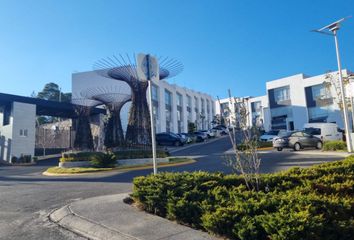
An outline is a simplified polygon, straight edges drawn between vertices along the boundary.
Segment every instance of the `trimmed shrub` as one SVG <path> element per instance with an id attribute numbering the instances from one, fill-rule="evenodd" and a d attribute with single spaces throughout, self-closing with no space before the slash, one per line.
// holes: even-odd
<path id="1" fill-rule="evenodd" d="M 102 168 L 110 168 L 115 166 L 116 164 L 116 159 L 117 161 L 115 154 L 108 152 L 109 153 L 99 154 L 92 156 L 90 161 L 93 166 L 95 167 Z"/>
<path id="2" fill-rule="evenodd" d="M 93 157 L 104 154 L 105 153 L 99 152 L 64 152 L 63 154 L 62 152 L 62 157 L 60 158 L 60 162 L 78 161 L 90 161 Z"/>
<path id="3" fill-rule="evenodd" d="M 347 150 L 347 146 L 345 142 L 343 141 L 339 141 L 339 140 L 337 141 L 328 141 L 324 142 L 323 146 L 323 150 L 326 151 L 332 151 L 343 150 Z"/>
<path id="4" fill-rule="evenodd" d="M 163 173 L 135 178 L 133 182 L 133 192 L 132 196 L 144 210 L 193 227 L 205 230 L 214 234 L 234 239 L 351 239 L 354 234 L 354 155 L 343 160 L 323 164 L 304 169 L 296 168 L 280 173 L 261 175 L 261 181 L 260 192 L 249 191 L 246 187 L 242 178 L 237 175 L 226 175 L 219 173 L 194 172 L 174 173 Z"/>

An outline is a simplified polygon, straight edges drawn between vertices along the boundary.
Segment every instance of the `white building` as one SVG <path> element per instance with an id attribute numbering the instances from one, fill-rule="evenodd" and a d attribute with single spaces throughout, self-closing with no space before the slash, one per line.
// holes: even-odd
<path id="1" fill-rule="evenodd" d="M 19 157 L 28 155 L 30 156 L 34 156 L 35 132 L 36 105 L 20 102 L 12 102 L 2 106 L 2 110 L 0 112 L 0 160 L 11 162 L 14 157 L 19 158 Z"/>
<path id="2" fill-rule="evenodd" d="M 169 84 L 168 81 L 162 80 L 155 84 L 154 84 L 152 89 L 153 109 L 156 126 L 156 132 L 172 132 L 176 133 L 183 132 L 188 132 L 188 122 L 196 123 L 197 129 L 209 129 L 215 113 L 214 99 L 210 95 L 192 90 L 172 84 Z M 81 92 L 91 88 L 108 87 L 119 88 L 129 90 L 124 82 L 103 77 L 92 71 L 72 74 L 72 88 L 73 96 L 78 96 Z M 123 106 L 121 114 L 123 128 L 125 131 L 127 125 L 130 102 L 129 102 Z"/>
<path id="3" fill-rule="evenodd" d="M 338 80 L 338 72 L 332 72 L 330 73 L 311 77 L 303 74 L 299 74 L 267 82 L 266 83 L 266 95 L 258 97 L 248 97 L 249 126 L 257 125 L 265 130 L 276 129 L 282 129 L 291 130 L 302 129 L 304 124 L 310 122 L 325 122 L 336 123 L 340 128 L 344 128 L 344 124 L 342 118 L 342 111 L 339 106 L 340 98 L 337 93 L 336 87 L 332 84 L 329 88 L 325 82 L 329 83 L 328 75 Z M 216 113 L 221 114 L 221 108 L 225 109 L 229 107 L 229 98 L 226 98 L 216 102 Z M 353 87 L 354 85 L 353 80 L 346 85 L 346 95 L 349 99 L 354 97 Z M 346 70 L 343 70 L 343 78 L 353 74 Z M 350 112 L 350 122 L 352 122 L 352 115 Z"/>

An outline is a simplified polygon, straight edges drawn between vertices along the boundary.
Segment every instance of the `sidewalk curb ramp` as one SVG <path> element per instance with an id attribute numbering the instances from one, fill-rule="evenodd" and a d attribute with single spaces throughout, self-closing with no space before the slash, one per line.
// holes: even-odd
<path id="1" fill-rule="evenodd" d="M 99 240 L 105 239 L 120 240 L 138 240 L 138 238 L 131 237 L 124 234 L 108 228 L 104 226 L 76 214 L 70 209 L 70 205 L 67 205 L 51 213 L 49 217 L 51 221 L 68 230 L 90 239 Z"/>

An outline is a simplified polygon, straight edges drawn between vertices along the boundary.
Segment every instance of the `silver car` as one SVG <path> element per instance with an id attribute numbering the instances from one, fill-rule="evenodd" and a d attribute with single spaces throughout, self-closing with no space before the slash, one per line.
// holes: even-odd
<path id="1" fill-rule="evenodd" d="M 280 137 L 278 137 L 274 138 L 273 143 L 273 147 L 277 149 L 278 151 L 282 151 L 284 147 L 285 148 L 292 148 L 296 151 L 298 151 L 301 149 L 308 147 L 313 147 L 319 149 L 323 148 L 322 147 L 322 143 L 321 139 L 302 131 L 297 131 L 293 132 L 289 132 Z"/>

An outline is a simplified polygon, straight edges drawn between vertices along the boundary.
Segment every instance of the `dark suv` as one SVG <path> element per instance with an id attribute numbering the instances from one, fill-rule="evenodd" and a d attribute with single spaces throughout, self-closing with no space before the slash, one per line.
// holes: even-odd
<path id="1" fill-rule="evenodd" d="M 278 151 L 282 151 L 283 148 L 292 148 L 296 151 L 297 151 L 306 147 L 313 147 L 319 149 L 323 148 L 322 147 L 322 143 L 321 139 L 318 138 L 303 131 L 297 131 L 293 132 L 289 132 L 285 134 L 282 136 L 277 137 L 273 139 L 273 147 L 277 149 Z"/>
<path id="2" fill-rule="evenodd" d="M 159 145 L 167 145 L 178 146 L 182 146 L 184 143 L 183 139 L 177 135 L 178 134 L 163 132 L 165 133 L 162 133 L 156 134 L 156 143 Z"/>

